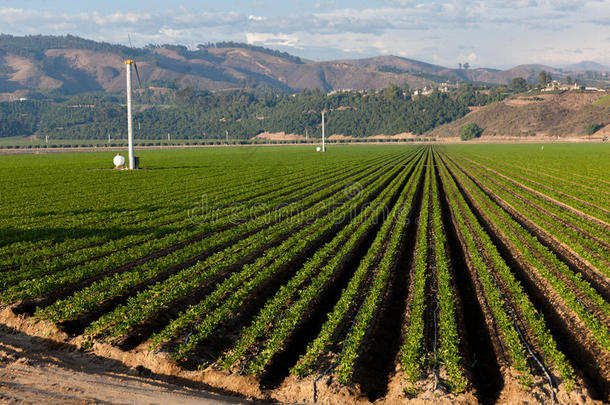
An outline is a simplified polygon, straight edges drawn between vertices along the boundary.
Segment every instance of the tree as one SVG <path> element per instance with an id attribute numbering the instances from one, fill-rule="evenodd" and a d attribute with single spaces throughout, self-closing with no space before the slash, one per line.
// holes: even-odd
<path id="1" fill-rule="evenodd" d="M 466 141 L 471 139 L 480 137 L 483 132 L 483 128 L 482 128 L 475 123 L 470 123 L 463 126 L 460 133 L 461 140 Z"/>
<path id="2" fill-rule="evenodd" d="M 462 63 L 458 63 L 460 71 L 462 68 Z"/>
<path id="3" fill-rule="evenodd" d="M 544 87 L 553 80 L 550 74 L 544 71 L 541 71 L 539 74 L 539 84 L 543 87 Z"/>
<path id="4" fill-rule="evenodd" d="M 511 87 L 512 91 L 516 93 L 520 93 L 526 91 L 527 89 L 527 83 L 525 79 L 521 77 L 517 77 L 512 79 L 510 87 Z"/>
<path id="5" fill-rule="evenodd" d="M 384 99 L 388 101 L 396 100 L 397 99 L 402 97 L 402 90 L 396 85 L 392 83 L 390 83 L 388 87 L 383 90 Z"/>
<path id="6" fill-rule="evenodd" d="M 565 83 L 569 85 L 573 84 L 573 78 L 572 80 L 571 76 L 568 75 L 565 80 L 567 82 Z"/>
<path id="7" fill-rule="evenodd" d="M 470 66 L 469 62 L 465 62 L 463 65 L 463 68 L 467 70 L 467 68 L 468 70 Z"/>

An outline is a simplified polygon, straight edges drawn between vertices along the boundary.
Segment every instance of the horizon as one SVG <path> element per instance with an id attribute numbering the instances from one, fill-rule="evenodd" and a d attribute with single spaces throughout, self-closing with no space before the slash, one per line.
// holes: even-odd
<path id="1" fill-rule="evenodd" d="M 127 6 L 113 0 L 100 4 L 73 4 L 65 0 L 49 3 L 43 0 L 20 2 L 9 0 L 0 9 L 0 19 L 7 34 L 18 36 L 29 35 L 73 35 L 93 40 L 130 46 L 129 33 L 134 47 L 142 47 L 148 44 L 180 44 L 192 49 L 201 43 L 231 41 L 280 50 L 310 60 L 319 61 L 392 55 L 457 69 L 459 63 L 468 62 L 472 68 L 488 68 L 503 69 L 525 64 L 540 64 L 560 68 L 585 61 L 591 61 L 610 67 L 610 30 L 604 35 L 604 28 L 610 26 L 610 0 L 573 1 L 555 0 L 527 0 L 466 2 L 459 0 L 442 1 L 378 0 L 374 2 L 335 0 L 310 3 L 298 0 L 286 2 L 272 1 L 255 1 L 207 2 L 204 8 L 192 0 L 169 6 L 157 0 L 151 2 L 133 1 Z"/>
<path id="2" fill-rule="evenodd" d="M 530 66 L 538 65 L 561 70 L 570 67 L 570 65 L 588 64 L 590 63 L 602 66 L 606 71 L 610 71 L 610 67 L 596 61 L 588 60 L 580 60 L 580 61 L 565 65 L 552 66 L 541 63 L 516 63 L 499 67 L 491 66 L 469 66 L 468 69 L 478 69 L 507 70 L 521 66 Z M 68 33 L 65 36 L 74 36 L 81 39 L 101 43 L 107 43 L 111 45 L 130 47 L 136 49 L 144 49 L 148 46 L 152 45 L 161 47 L 166 46 L 185 46 L 189 52 L 196 50 L 197 45 L 182 43 L 150 43 L 143 45 L 135 45 L 128 40 L 127 44 L 94 39 Z M 355 60 L 379 57 L 395 57 L 438 66 L 446 68 L 456 69 L 456 67 L 448 66 L 425 60 L 411 58 L 393 54 L 388 54 L 382 55 L 381 54 L 368 56 L 356 56 L 352 58 L 340 58 L 335 60 L 351 59 Z M 283 51 L 280 48 L 262 45 L 250 44 L 246 42 L 242 42 L 229 39 L 228 40 L 209 43 L 199 43 L 202 45 L 210 44 L 215 45 L 223 42 L 255 46 L 261 47 L 273 51 Z M 46 34 L 42 33 L 21 35 L 15 35 L 10 33 L 0 32 L 0 35 L 7 35 L 15 37 L 40 36 L 54 36 L 61 37 L 65 35 L 58 34 Z M 315 60 L 303 57 L 284 50 L 290 55 L 299 57 L 309 62 L 329 62 L 333 61 L 332 59 L 320 60 Z"/>

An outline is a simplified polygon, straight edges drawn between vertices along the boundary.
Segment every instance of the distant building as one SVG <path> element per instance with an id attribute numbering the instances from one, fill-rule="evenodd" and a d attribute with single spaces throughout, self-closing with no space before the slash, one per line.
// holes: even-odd
<path id="1" fill-rule="evenodd" d="M 413 93 L 413 95 L 417 96 L 419 95 L 423 95 L 423 96 L 432 94 L 434 90 L 434 88 L 426 86 L 422 89 L 416 89 Z"/>
<path id="2" fill-rule="evenodd" d="M 554 80 L 547 84 L 545 88 L 541 89 L 542 92 L 561 91 L 567 91 L 582 90 L 582 86 L 579 84 L 575 82 L 576 83 L 570 84 L 562 83 L 556 80 Z"/>
<path id="3" fill-rule="evenodd" d="M 584 91 L 601 92 L 606 92 L 606 90 L 605 89 L 601 89 L 596 87 L 585 87 Z"/>

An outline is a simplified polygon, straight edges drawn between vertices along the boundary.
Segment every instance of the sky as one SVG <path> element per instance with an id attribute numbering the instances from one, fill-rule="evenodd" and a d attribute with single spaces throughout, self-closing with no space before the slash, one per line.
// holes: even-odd
<path id="1" fill-rule="evenodd" d="M 134 47 L 149 44 L 180 44 L 195 48 L 197 44 L 230 40 L 277 49 L 312 60 L 328 60 L 344 58 L 362 58 L 381 55 L 395 55 L 450 67 L 467 62 L 473 67 L 507 68 L 520 64 L 539 63 L 559 67 L 582 61 L 595 61 L 610 67 L 610 0 L 502 0 L 480 1 L 446 0 L 313 0 L 248 0 L 200 1 L 188 0 L 172 2 L 158 0 L 102 1 L 46 0 L 0 0 L 0 32 L 13 35 L 75 35 L 90 39 L 129 45 L 128 32 Z"/>

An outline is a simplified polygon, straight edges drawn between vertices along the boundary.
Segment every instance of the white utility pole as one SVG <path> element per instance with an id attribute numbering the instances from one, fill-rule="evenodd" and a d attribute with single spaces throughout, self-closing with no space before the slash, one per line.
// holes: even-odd
<path id="1" fill-rule="evenodd" d="M 133 133 L 132 120 L 132 111 L 131 88 L 131 65 L 133 64 L 133 60 L 125 60 L 126 68 L 126 79 L 127 101 L 127 107 L 128 141 L 128 158 L 129 170 L 133 170 L 135 166 L 134 151 Z"/>
<path id="2" fill-rule="evenodd" d="M 167 136 L 168 141 L 172 140 L 170 138 L 170 133 L 168 133 Z"/>
<path id="3" fill-rule="evenodd" d="M 45 135 L 45 142 L 48 146 L 49 141 L 48 140 L 48 135 Z"/>
<path id="4" fill-rule="evenodd" d="M 228 134 L 228 130 L 226 130 L 226 142 L 228 146 L 229 141 Z"/>
<path id="5" fill-rule="evenodd" d="M 308 130 L 306 127 L 306 140 L 308 140 Z"/>
<path id="6" fill-rule="evenodd" d="M 325 152 L 325 116 L 324 118 L 325 113 L 323 110 L 322 115 L 322 152 Z"/>

